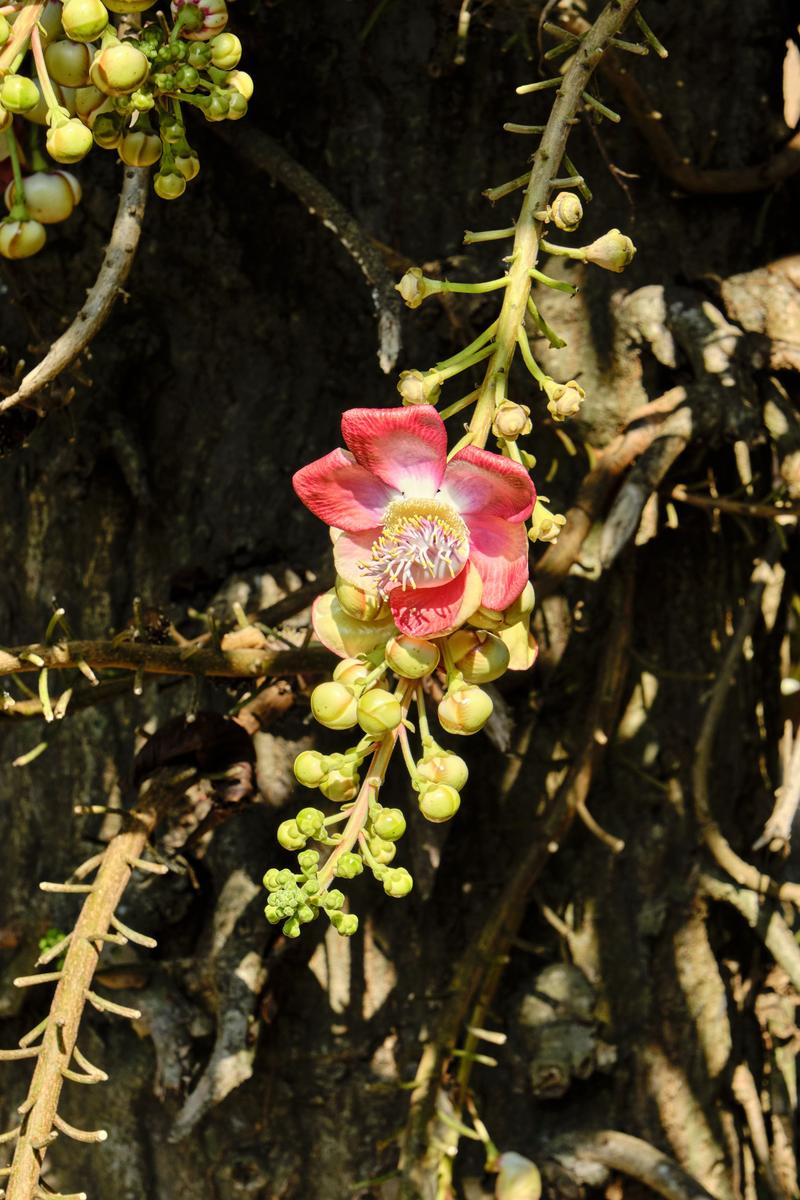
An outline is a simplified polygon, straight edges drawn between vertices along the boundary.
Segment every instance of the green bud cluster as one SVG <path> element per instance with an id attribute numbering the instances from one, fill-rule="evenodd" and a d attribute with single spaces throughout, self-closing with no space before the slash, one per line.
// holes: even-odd
<path id="1" fill-rule="evenodd" d="M 351 936 L 358 929 L 358 918 L 343 911 L 345 898 L 339 889 L 323 889 L 318 878 L 319 855 L 317 851 L 307 850 L 298 855 L 299 875 L 288 869 L 271 868 L 267 871 L 263 881 L 268 893 L 265 914 L 270 924 L 282 924 L 282 932 L 288 937 L 298 937 L 303 926 L 317 919 L 321 911 L 325 912 L 337 932 L 345 936 Z"/>

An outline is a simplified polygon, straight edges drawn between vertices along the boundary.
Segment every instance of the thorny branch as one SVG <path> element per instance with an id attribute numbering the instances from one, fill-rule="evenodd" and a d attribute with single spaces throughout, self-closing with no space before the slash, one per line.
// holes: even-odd
<path id="1" fill-rule="evenodd" d="M 147 195 L 149 169 L 126 167 L 115 220 L 96 281 L 87 294 L 86 301 L 67 330 L 53 342 L 44 359 L 23 377 L 17 390 L 0 401 L 0 415 L 21 404 L 36 408 L 41 415 L 47 406 L 40 398 L 33 404 L 35 397 L 80 355 L 103 327 L 131 269 L 140 237 Z"/>

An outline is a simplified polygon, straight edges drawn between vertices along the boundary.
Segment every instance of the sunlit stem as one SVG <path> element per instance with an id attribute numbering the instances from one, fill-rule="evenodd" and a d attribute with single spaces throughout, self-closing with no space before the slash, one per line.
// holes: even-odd
<path id="1" fill-rule="evenodd" d="M 463 242 L 467 245 L 500 240 L 514 236 L 515 229 L 513 226 L 504 229 L 483 231 L 472 231 L 468 230 L 464 232 Z"/>
<path id="2" fill-rule="evenodd" d="M 649 47 L 641 44 L 632 42 L 618 38 L 612 38 L 609 43 L 617 49 L 621 50 L 641 56 L 645 56 L 649 54 Z"/>
<path id="3" fill-rule="evenodd" d="M 16 139 L 12 126 L 7 130 L 5 135 L 12 167 L 15 202 L 10 211 L 10 217 L 15 220 L 26 220 L 30 219 L 24 196 L 24 187 Z"/>
<path id="4" fill-rule="evenodd" d="M 528 369 L 541 388 L 543 388 L 545 381 L 548 377 L 536 362 L 531 350 L 527 334 L 523 326 L 520 326 L 518 333 L 518 342 L 523 360 Z"/>
<path id="5" fill-rule="evenodd" d="M 555 279 L 545 274 L 536 268 L 532 268 L 529 273 L 532 279 L 544 285 L 556 290 L 572 295 L 576 294 L 578 289 L 567 282 Z"/>
<path id="6" fill-rule="evenodd" d="M 528 310 L 536 326 L 543 336 L 547 338 L 553 348 L 558 349 L 563 348 L 567 343 L 557 335 L 549 325 L 539 311 L 532 297 L 529 295 L 527 303 Z"/>
<path id="7" fill-rule="evenodd" d="M 552 61 L 569 53 L 578 45 L 579 39 L 576 38 L 571 41 L 563 43 L 553 47 L 544 54 L 544 61 Z"/>
<path id="8" fill-rule="evenodd" d="M 415 782 L 417 778 L 417 772 L 416 763 L 411 752 L 410 742 L 407 729 L 401 725 L 399 733 L 399 738 L 402 752 L 405 764 L 412 782 Z"/>
<path id="9" fill-rule="evenodd" d="M 469 357 L 479 350 L 492 339 L 496 331 L 498 322 L 496 320 L 476 338 L 464 348 L 456 354 L 435 364 L 437 370 L 442 371 Z"/>
<path id="10" fill-rule="evenodd" d="M 576 174 L 555 178 L 550 181 L 553 188 L 570 188 L 575 187 L 580 189 L 584 182 L 583 177 Z"/>
<path id="11" fill-rule="evenodd" d="M 494 352 L 494 343 L 490 342 L 475 353 L 469 357 L 455 363 L 444 369 L 437 369 L 443 381 L 453 377 L 483 360 Z"/>
<path id="12" fill-rule="evenodd" d="M 421 740 L 424 750 L 429 748 L 433 745 L 434 740 L 431 734 L 426 710 L 424 690 L 422 684 L 418 683 L 416 687 L 416 701 L 418 713 L 418 722 Z"/>
<path id="13" fill-rule="evenodd" d="M 517 95 L 525 95 L 557 87 L 562 83 L 562 76 L 557 76 L 552 78 L 518 86 L 515 90 Z"/>
<path id="14" fill-rule="evenodd" d="M 24 7 L 19 13 L 12 28 L 11 36 L 0 54 L 0 75 L 5 74 L 16 60 L 21 51 L 23 54 L 32 30 L 36 27 L 45 6 L 44 0 L 36 0 Z"/>
<path id="15" fill-rule="evenodd" d="M 528 125 L 508 122 L 503 124 L 503 130 L 510 133 L 525 135 L 539 135 L 544 132 L 545 125 Z"/>
<path id="16" fill-rule="evenodd" d="M 555 256 L 565 257 L 584 262 L 586 261 L 586 253 L 584 247 L 567 247 L 554 244 L 546 240 L 542 239 L 540 243 L 541 247 L 545 252 Z"/>
<path id="17" fill-rule="evenodd" d="M 447 292 L 473 294 L 483 294 L 502 289 L 508 285 L 508 277 L 504 276 L 501 278 L 496 279 L 474 284 L 462 283 L 457 283 L 446 280 L 442 281 L 442 291 Z"/>
<path id="18" fill-rule="evenodd" d="M 60 109 L 60 105 L 54 91 L 47 69 L 41 40 L 41 36 L 38 26 L 34 26 L 31 35 L 31 44 L 35 66 L 40 85 L 48 110 Z"/>
<path id="19" fill-rule="evenodd" d="M 440 411 L 440 415 L 444 421 L 467 408 L 476 401 L 480 392 L 478 387 L 466 395 Z"/>
<path id="20" fill-rule="evenodd" d="M 637 9 L 634 14 L 636 22 L 645 38 L 654 51 L 660 58 L 665 59 L 668 57 L 668 51 L 659 40 L 642 15 Z"/>

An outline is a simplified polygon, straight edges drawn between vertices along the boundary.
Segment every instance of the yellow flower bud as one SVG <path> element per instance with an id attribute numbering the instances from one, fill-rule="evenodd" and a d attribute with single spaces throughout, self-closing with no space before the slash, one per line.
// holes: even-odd
<path id="1" fill-rule="evenodd" d="M 254 83 L 252 78 L 247 72 L 240 70 L 231 70 L 228 74 L 225 82 L 226 86 L 232 88 L 236 91 L 248 102 L 252 97 L 254 90 Z"/>
<path id="2" fill-rule="evenodd" d="M 153 185 L 156 194 L 163 200 L 173 200 L 178 198 L 184 193 L 186 186 L 186 180 L 183 175 L 175 171 L 160 171 L 154 176 Z"/>
<path id="3" fill-rule="evenodd" d="M 408 270 L 396 286 L 397 290 L 408 307 L 413 309 L 419 307 L 423 301 L 428 296 L 442 291 L 442 283 L 425 277 L 421 269 L 416 267 Z"/>
<path id="4" fill-rule="evenodd" d="M 532 424 L 530 418 L 530 408 L 507 400 L 501 403 L 495 411 L 492 429 L 494 435 L 507 441 L 512 441 L 531 432 Z"/>
<path id="5" fill-rule="evenodd" d="M 509 652 L 503 641 L 495 634 L 484 631 L 462 629 L 455 632 L 448 640 L 448 648 L 454 663 L 467 683 L 487 683 L 495 680 L 506 672 L 509 661 Z"/>
<path id="6" fill-rule="evenodd" d="M 319 723 L 329 728 L 341 730 L 351 728 L 357 724 L 358 706 L 354 690 L 337 681 L 330 681 L 316 686 L 311 694 L 311 708 L 314 716 Z"/>
<path id="7" fill-rule="evenodd" d="M 60 125 L 51 127 L 46 136 L 46 147 L 49 154 L 55 161 L 67 164 L 76 162 L 83 158 L 91 149 L 93 142 L 91 131 L 77 118 L 71 118 Z"/>
<path id="8" fill-rule="evenodd" d="M 453 734 L 466 736 L 476 733 L 483 727 L 493 712 L 493 703 L 490 696 L 479 687 L 472 685 L 465 685 L 461 687 L 453 687 L 438 705 L 438 719 L 443 728 Z"/>
<path id="9" fill-rule="evenodd" d="M 219 70 L 230 71 L 237 66 L 241 58 L 242 46 L 240 39 L 234 34 L 229 32 L 223 32 L 215 36 L 209 43 L 211 51 L 211 64 Z"/>
<path id="10" fill-rule="evenodd" d="M 143 167 L 152 165 L 160 160 L 162 152 L 162 145 L 160 137 L 156 133 L 143 129 L 134 128 L 126 132 L 119 143 L 118 150 L 121 160 L 127 165 L 133 167 Z"/>
<path id="11" fill-rule="evenodd" d="M 420 813 L 429 821 L 433 823 L 442 823 L 452 818 L 458 810 L 461 802 L 459 792 L 453 787 L 446 784 L 435 784 L 424 789 L 420 795 L 419 806 Z"/>
<path id="12" fill-rule="evenodd" d="M 424 758 L 416 764 L 418 774 L 424 781 L 436 784 L 445 784 L 457 791 L 461 790 L 466 785 L 469 773 L 467 764 L 461 757 L 451 752 L 436 748 L 436 752 L 429 757 Z"/>
<path id="13" fill-rule="evenodd" d="M 404 634 L 399 634 L 386 642 L 385 659 L 390 669 L 401 678 L 410 679 L 418 679 L 429 675 L 439 663 L 440 655 L 438 646 L 424 639 Z"/>
<path id="14" fill-rule="evenodd" d="M 551 380 L 546 380 L 543 386 L 548 396 L 548 409 L 553 419 L 559 422 L 576 415 L 579 411 L 585 397 L 585 392 L 576 381 L 570 380 L 563 384 L 558 384 Z"/>
<path id="15" fill-rule="evenodd" d="M 108 25 L 108 12 L 101 0 L 67 0 L 62 9 L 62 24 L 67 37 L 74 41 L 88 43 L 96 40 Z"/>
<path id="16" fill-rule="evenodd" d="M 36 172 L 24 178 L 23 183 L 24 202 L 31 218 L 44 224 L 57 223 L 68 219 L 81 197 L 81 189 L 77 179 L 67 172 L 54 171 L 52 172 Z M 15 184 L 12 180 L 7 186 L 4 198 L 7 206 L 10 210 L 18 198 Z"/>
<path id="17" fill-rule="evenodd" d="M 317 751 L 302 751 L 294 761 L 293 769 L 295 777 L 300 784 L 309 788 L 314 788 L 318 787 L 326 775 L 323 763 L 323 756 Z"/>
<path id="18" fill-rule="evenodd" d="M 618 273 L 623 271 L 631 262 L 636 253 L 636 248 L 630 238 L 622 234 L 619 229 L 614 228 L 583 249 L 585 260 L 606 270 Z"/>
<path id="19" fill-rule="evenodd" d="M 333 768 L 326 775 L 319 785 L 319 789 L 325 798 L 334 803 L 344 804 L 349 802 L 357 796 L 359 789 L 359 780 L 356 774 L 337 768 Z"/>
<path id="20" fill-rule="evenodd" d="M 347 685 L 357 688 L 362 685 L 372 671 L 371 665 L 358 657 L 346 658 L 339 662 L 333 672 L 333 679 Z"/>
<path id="21" fill-rule="evenodd" d="M 538 497 L 531 518 L 531 526 L 528 536 L 532 542 L 543 541 L 551 544 L 556 542 L 563 526 L 566 524 L 566 517 L 561 514 L 552 513 L 543 502 L 547 497 Z"/>
<path id="22" fill-rule="evenodd" d="M 582 204 L 579 196 L 573 193 L 563 191 L 558 193 L 549 206 L 549 216 L 554 225 L 561 230 L 571 232 L 577 229 L 581 221 L 583 214 Z"/>
<path id="23" fill-rule="evenodd" d="M 358 702 L 357 709 L 358 723 L 365 733 L 373 737 L 380 737 L 396 728 L 402 722 L 402 710 L 399 701 L 389 692 L 381 688 L 375 688 L 365 693 Z"/>
<path id="24" fill-rule="evenodd" d="M 38 220 L 18 220 L 6 219 L 0 223 L 0 256 L 9 259 L 22 259 L 35 255 L 44 246 L 46 239 L 46 232 L 44 227 Z"/>
<path id="25" fill-rule="evenodd" d="M 435 405 L 438 401 L 441 391 L 441 375 L 437 372 L 422 373 L 418 370 L 407 370 L 400 373 L 397 389 L 401 396 L 404 405 L 409 406 L 424 404 Z"/>
<path id="26" fill-rule="evenodd" d="M 377 591 L 369 592 L 353 584 L 349 583 L 341 577 L 337 577 L 335 585 L 335 592 L 340 604 L 347 614 L 361 621 L 368 622 L 376 620 L 386 615 L 387 611 L 387 606 Z"/>
<path id="27" fill-rule="evenodd" d="M 176 169 L 184 178 L 187 182 L 192 180 L 199 174 L 200 168 L 200 162 L 198 156 L 192 152 L 187 154 L 179 154 L 174 157 L 174 165 Z"/>
<path id="28" fill-rule="evenodd" d="M 39 92 L 34 81 L 26 76 L 14 74 L 8 74 L 0 84 L 0 102 L 6 110 L 16 114 L 26 113 L 35 108 L 39 101 Z"/>
<path id="29" fill-rule="evenodd" d="M 93 85 L 108 96 L 120 96 L 129 94 L 137 90 L 147 78 L 149 73 L 149 63 L 145 54 L 132 44 L 125 42 L 104 46 L 94 57 L 90 70 L 90 78 Z"/>

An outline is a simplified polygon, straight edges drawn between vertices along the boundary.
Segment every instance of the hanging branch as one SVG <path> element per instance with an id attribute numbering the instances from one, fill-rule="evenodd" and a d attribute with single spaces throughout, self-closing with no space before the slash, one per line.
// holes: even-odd
<path id="1" fill-rule="evenodd" d="M 196 777 L 194 770 L 183 768 L 178 771 L 164 770 L 144 782 L 136 809 L 127 814 L 126 828 L 110 841 L 104 853 L 95 856 L 80 867 L 69 882 L 40 884 L 46 892 L 86 895 L 76 926 L 63 940 L 41 955 L 36 966 L 46 965 L 65 954 L 61 969 L 14 980 L 19 988 L 55 982 L 56 986 L 48 1016 L 19 1042 L 19 1049 L 0 1051 L 0 1062 L 32 1057 L 37 1063 L 25 1101 L 19 1106 L 20 1126 L 1 1137 L 0 1141 L 16 1142 L 12 1164 L 0 1173 L 7 1176 L 4 1200 L 41 1200 L 52 1195 L 41 1186 L 41 1175 L 46 1149 L 60 1134 L 80 1142 L 97 1143 L 107 1140 L 106 1130 L 81 1130 L 69 1124 L 57 1112 L 64 1080 L 89 1085 L 107 1080 L 105 1073 L 89 1062 L 76 1045 L 80 1023 L 87 1002 L 101 1012 L 137 1020 L 139 1013 L 102 997 L 90 987 L 104 944 L 133 942 L 152 948 L 156 941 L 127 927 L 114 913 L 134 870 L 162 875 L 168 868 L 142 858 L 148 839 L 161 817 Z M 85 882 L 96 871 L 93 883 Z"/>

